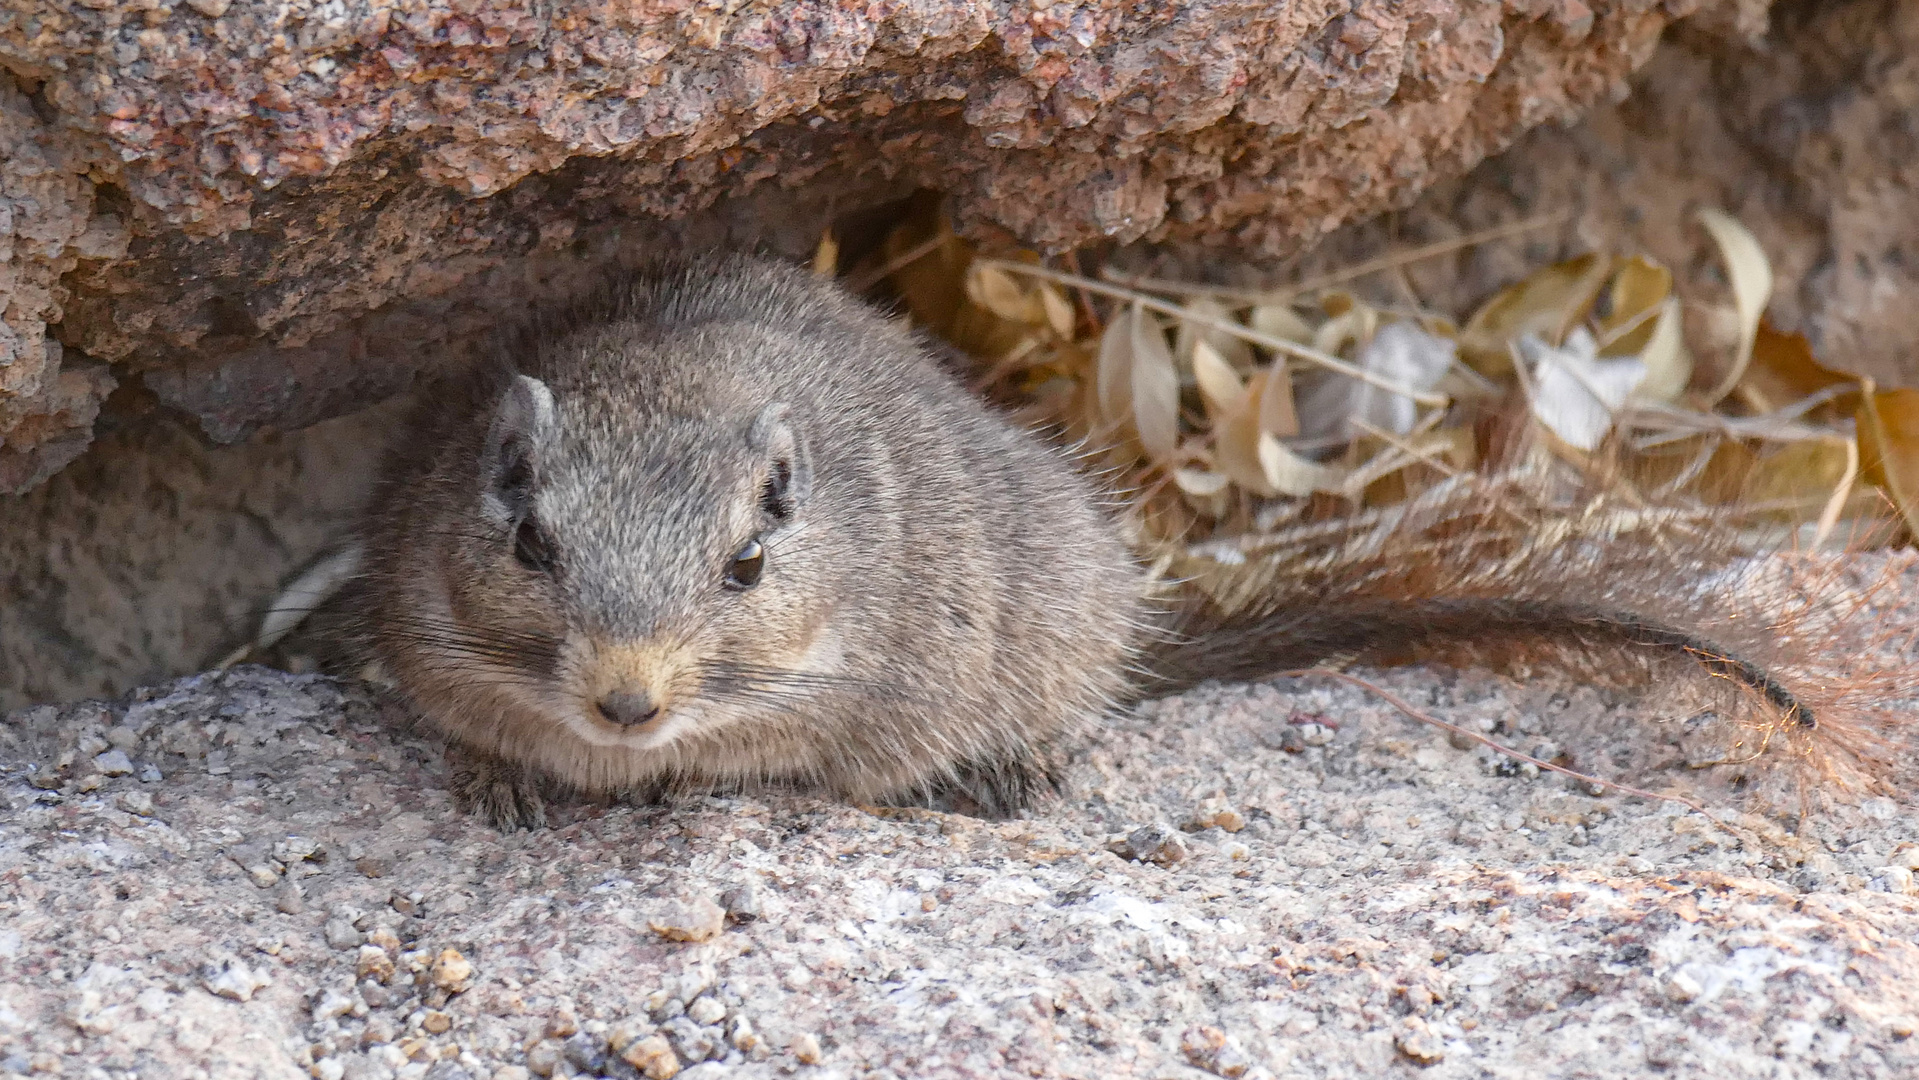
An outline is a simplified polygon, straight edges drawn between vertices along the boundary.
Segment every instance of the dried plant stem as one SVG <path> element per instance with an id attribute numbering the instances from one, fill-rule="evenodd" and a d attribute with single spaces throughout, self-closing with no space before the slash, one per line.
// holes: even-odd
<path id="1" fill-rule="evenodd" d="M 1282 302 L 1299 295 L 1318 291 L 1384 270 L 1392 269 L 1489 242 L 1562 223 L 1572 216 L 1570 209 L 1518 221 L 1410 249 L 1391 253 L 1288 286 L 1259 289 L 1206 285 L 1133 275 L 1102 274 L 1110 281 L 1138 288 L 1176 295 L 1200 295 L 1232 299 L 1251 304 Z"/>
<path id="2" fill-rule="evenodd" d="M 1847 453 L 1847 462 L 1843 475 L 1821 513 L 1811 546 L 1813 552 L 1822 549 L 1831 535 L 1859 477 L 1861 462 L 1857 437 L 1840 439 Z"/>
<path id="3" fill-rule="evenodd" d="M 1484 745 L 1501 754 L 1542 769 L 1559 773 L 1578 781 L 1626 795 L 1674 803 L 1696 812 L 1731 833 L 1732 829 L 1698 803 L 1680 796 L 1654 792 L 1591 776 L 1537 758 L 1501 744 L 1482 734 L 1424 712 L 1390 691 L 1366 679 L 1329 668 L 1309 668 L 1282 671 L 1275 674 L 1274 678 L 1328 678 L 1354 686 L 1378 697 L 1409 718 L 1460 735 Z"/>
<path id="4" fill-rule="evenodd" d="M 1191 312 L 1178 305 L 1139 291 L 1040 266 L 997 259 L 978 259 L 975 264 L 1040 278 L 1128 302 L 1199 327 L 1231 335 L 1249 343 L 1286 354 L 1431 407 L 1444 407 L 1450 400 L 1447 395 L 1417 390 L 1300 343 L 1260 332 L 1233 321 Z"/>
<path id="5" fill-rule="evenodd" d="M 1633 439 L 1634 449 L 1644 450 L 1703 433 L 1715 433 L 1730 437 L 1785 442 L 1828 439 L 1838 433 L 1834 429 L 1802 423 L 1794 418 L 1806 410 L 1797 410 L 1797 405 L 1771 413 L 1748 417 L 1733 417 L 1678 408 L 1660 402 L 1632 403 L 1619 414 L 1618 421 L 1622 427 L 1650 430 L 1655 433 Z"/>
<path id="6" fill-rule="evenodd" d="M 918 261 L 938 248 L 950 238 L 950 234 L 937 231 L 934 235 L 884 263 L 845 283 L 845 289 L 856 294 L 863 293 L 895 273 Z"/>

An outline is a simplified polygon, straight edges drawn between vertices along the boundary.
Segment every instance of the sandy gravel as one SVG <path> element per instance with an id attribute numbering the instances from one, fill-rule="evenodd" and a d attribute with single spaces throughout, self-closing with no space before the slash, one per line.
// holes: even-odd
<path id="1" fill-rule="evenodd" d="M 670 807 L 572 806 L 540 834 L 501 836 L 449 807 L 439 753 L 358 689 L 251 667 L 147 690 L 124 702 L 15 712 L 0 731 L 0 1075 L 513 1079 L 529 1076 L 1086 1077 L 1895 1077 L 1919 1075 L 1919 896 L 1909 895 L 1919 847 L 1914 805 L 1879 796 L 1798 822 L 1723 807 L 1724 828 L 1668 803 L 1591 792 L 1449 741 L 1352 687 L 1293 683 L 1203 689 L 1114 721 L 1090 745 L 1070 793 L 1028 820 L 997 824 L 925 811 L 878 811 L 796 798 L 724 798 Z M 1634 699 L 1558 683 L 1408 668 L 1378 682 L 1506 742 L 1590 759 L 1612 745 L 1644 775 L 1684 783 L 1686 726 Z"/>

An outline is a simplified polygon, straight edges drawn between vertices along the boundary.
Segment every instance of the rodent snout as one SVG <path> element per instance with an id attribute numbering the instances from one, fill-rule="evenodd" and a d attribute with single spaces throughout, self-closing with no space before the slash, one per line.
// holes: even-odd
<path id="1" fill-rule="evenodd" d="M 596 706 L 601 715 L 610 722 L 625 727 L 634 727 L 649 722 L 659 716 L 661 709 L 655 698 L 646 689 L 622 689 L 607 694 L 600 698 Z"/>

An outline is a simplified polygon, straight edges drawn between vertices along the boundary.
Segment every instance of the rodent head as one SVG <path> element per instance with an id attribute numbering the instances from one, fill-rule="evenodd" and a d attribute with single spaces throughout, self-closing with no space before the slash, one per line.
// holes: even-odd
<path id="1" fill-rule="evenodd" d="M 596 748 L 656 749 L 726 722 L 749 686 L 777 671 L 796 678 L 820 643 L 824 613 L 813 599 L 831 592 L 806 586 L 813 565 L 802 546 L 814 476 L 794 409 L 776 401 L 733 411 L 705 402 L 678 409 L 654 395 L 556 392 L 541 379 L 514 374 L 494 406 L 479 453 L 470 505 L 479 527 L 451 540 L 459 554 L 445 582 L 450 617 L 462 633 L 491 641 L 492 657 L 515 670 L 504 688 L 518 704 L 491 741 L 536 745 L 557 753 L 568 737 Z"/>

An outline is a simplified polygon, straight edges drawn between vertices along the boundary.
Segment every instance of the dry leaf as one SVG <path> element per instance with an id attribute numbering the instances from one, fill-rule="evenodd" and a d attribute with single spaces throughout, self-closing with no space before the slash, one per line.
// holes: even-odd
<path id="1" fill-rule="evenodd" d="M 1043 307 L 1047 324 L 1057 336 L 1066 341 L 1072 340 L 1076 323 L 1076 317 L 1071 303 L 1050 283 L 1042 282 L 1037 285 L 1037 291 Z"/>
<path id="2" fill-rule="evenodd" d="M 1313 328 L 1287 304 L 1265 304 L 1253 308 L 1249 321 L 1250 328 L 1263 334 L 1303 344 L 1310 344 L 1314 338 Z"/>
<path id="3" fill-rule="evenodd" d="M 1192 355 L 1192 365 L 1198 389 L 1209 416 L 1215 419 L 1237 407 L 1245 396 L 1245 385 L 1238 374 L 1210 343 L 1200 340 L 1195 343 Z"/>
<path id="4" fill-rule="evenodd" d="M 1008 303 L 1004 281 L 984 280 L 971 272 L 974 256 L 971 246 L 953 233 L 936 200 L 926 200 L 915 215 L 889 233 L 880 253 L 885 264 L 906 259 L 931 241 L 934 246 L 896 268 L 889 277 L 916 323 L 974 357 L 993 362 L 1010 354 L 1044 322 L 1044 311 L 1032 300 L 1032 319 L 1008 318 L 987 305 Z M 1023 316 L 1029 313 L 1026 307 L 1014 305 L 1008 308 Z M 1037 261 L 1035 253 L 1021 252 L 1018 258 Z M 1017 283 L 1011 284 L 1012 295 L 1020 295 Z M 1011 276 L 992 267 L 1002 280 Z"/>
<path id="5" fill-rule="evenodd" d="M 1274 369 L 1267 369 L 1255 373 L 1248 381 L 1244 392 L 1235 407 L 1223 413 L 1214 423 L 1216 466 L 1238 485 L 1251 493 L 1266 497 L 1277 495 L 1278 491 L 1268 483 L 1258 452 L 1262 432 L 1260 428 L 1260 400 Z"/>
<path id="6" fill-rule="evenodd" d="M 1856 413 L 1862 475 L 1883 490 L 1898 509 L 1912 535 L 1919 536 L 1919 390 L 1902 388 L 1865 394 Z"/>
<path id="7" fill-rule="evenodd" d="M 1131 409 L 1134 336 L 1134 324 L 1140 311 L 1136 308 L 1130 308 L 1109 320 L 1101 339 L 1095 367 L 1095 388 L 1099 413 L 1104 423 L 1110 425 L 1122 423 L 1129 417 Z"/>
<path id="8" fill-rule="evenodd" d="M 1678 298 L 1668 297 L 1653 320 L 1647 340 L 1637 355 L 1646 368 L 1645 377 L 1633 394 L 1637 400 L 1667 402 L 1675 401 L 1690 382 L 1693 370 L 1693 360 L 1684 343 L 1682 328 L 1682 310 Z"/>
<path id="9" fill-rule="evenodd" d="M 1762 320 L 1755 337 L 1752 357 L 1738 388 L 1740 399 L 1760 413 L 1775 411 L 1834 385 L 1859 382 L 1857 376 L 1828 367 L 1818 361 L 1803 334 L 1784 334 Z"/>
<path id="10" fill-rule="evenodd" d="M 1846 469 L 1848 453 L 1842 441 L 1808 439 L 1780 445 L 1759 457 L 1747 482 L 1746 499 L 1761 503 L 1798 501 L 1815 510 L 1840 481 Z"/>
<path id="11" fill-rule="evenodd" d="M 1190 363 L 1196 345 L 1203 342 L 1209 345 L 1238 372 L 1250 370 L 1254 362 L 1252 348 L 1244 340 L 1222 331 L 1203 327 L 1186 320 L 1180 320 L 1177 324 L 1174 352 L 1176 359 L 1183 364 Z M 1199 317 L 1227 322 L 1235 321 L 1231 310 L 1212 298 L 1196 297 L 1184 303 L 1183 308 Z"/>
<path id="12" fill-rule="evenodd" d="M 966 282 L 966 295 L 969 300 L 1002 319 L 1029 325 L 1039 325 L 1045 322 L 1045 311 L 1038 298 L 1022 290 L 1020 283 L 1012 275 L 997 267 L 989 265 L 973 265 L 969 270 Z"/>
<path id="13" fill-rule="evenodd" d="M 1214 496 L 1224 491 L 1230 482 L 1228 477 L 1223 474 L 1204 469 L 1186 468 L 1177 468 L 1172 473 L 1175 484 L 1186 493 L 1203 498 Z"/>
<path id="14" fill-rule="evenodd" d="M 1130 423 L 1150 458 L 1161 463 L 1170 459 L 1177 444 L 1179 377 L 1157 320 L 1136 305 L 1110 322 L 1101 342 L 1096 374 L 1096 386 L 1101 412 L 1108 423 Z"/>
<path id="15" fill-rule="evenodd" d="M 1646 365 L 1635 357 L 1601 359 L 1596 356 L 1596 341 L 1583 327 L 1572 331 L 1564 346 L 1556 348 L 1529 334 L 1518 341 L 1521 353 L 1533 369 L 1531 380 L 1531 409 L 1534 416 L 1565 443 L 1584 452 L 1594 450 L 1613 425 L 1613 416 L 1646 376 Z"/>
<path id="16" fill-rule="evenodd" d="M 1461 427 L 1429 431 L 1412 435 L 1404 444 L 1409 452 L 1397 467 L 1364 483 L 1360 496 L 1363 505 L 1374 507 L 1399 503 L 1416 493 L 1414 466 L 1423 464 L 1431 466 L 1442 475 L 1471 472 L 1478 460 L 1478 450 L 1474 433 L 1470 428 Z M 1354 478 L 1349 477 L 1346 484 L 1349 491 L 1354 487 Z M 1366 468 L 1362 465 L 1354 474 L 1358 477 Z"/>
<path id="17" fill-rule="evenodd" d="M 1594 332 L 1600 344 L 1599 355 L 1603 357 L 1638 355 L 1644 351 L 1654 332 L 1655 323 L 1672 295 L 1672 275 L 1665 267 L 1643 257 L 1616 259 L 1615 272 L 1605 293 L 1606 313 L 1594 319 Z"/>
<path id="18" fill-rule="evenodd" d="M 1132 378 L 1133 420 L 1142 444 L 1154 461 L 1163 462 L 1171 459 L 1178 440 L 1180 378 L 1156 317 L 1134 307 L 1130 321 L 1133 337 L 1133 371 Z"/>
<path id="19" fill-rule="evenodd" d="M 1380 320 L 1377 310 L 1356 300 L 1346 293 L 1329 295 L 1324 301 L 1332 317 L 1315 329 L 1310 343 L 1317 351 L 1331 355 L 1338 355 L 1350 344 L 1354 345 L 1367 340 L 1376 332 Z"/>
<path id="20" fill-rule="evenodd" d="M 1474 313 L 1459 334 L 1461 357 L 1476 370 L 1492 378 L 1501 378 L 1511 375 L 1510 344 L 1528 333 L 1554 346 L 1585 318 L 1612 272 L 1612 260 L 1589 254 L 1548 266 L 1495 295 Z"/>
<path id="21" fill-rule="evenodd" d="M 1289 438 L 1300 434 L 1300 425 L 1295 406 L 1293 386 L 1288 374 L 1289 368 L 1283 359 L 1275 359 L 1261 384 L 1257 401 L 1256 412 L 1260 431 L 1281 438 Z"/>
<path id="22" fill-rule="evenodd" d="M 920 216 L 903 223 L 888 234 L 881 253 L 886 262 L 903 259 L 926 242 L 937 242 L 933 251 L 902 266 L 890 276 L 914 322 L 963 349 L 965 345 L 954 335 L 954 324 L 962 306 L 966 303 L 965 289 L 966 273 L 973 257 L 971 247 L 951 232 L 950 223 L 937 210 L 937 205 L 929 200 L 925 205 L 932 208 Z"/>
<path id="23" fill-rule="evenodd" d="M 1309 460 L 1293 452 L 1272 435 L 1262 432 L 1257 439 L 1256 453 L 1266 484 L 1281 494 L 1296 497 L 1305 497 L 1316 491 L 1341 492 L 1346 475 L 1345 471 Z"/>
<path id="24" fill-rule="evenodd" d="M 1731 285 L 1740 331 L 1740 342 L 1730 368 L 1720 382 L 1707 397 L 1709 403 L 1717 403 L 1738 384 L 1750 359 L 1760 319 L 1768 303 L 1773 287 L 1773 275 L 1768 258 L 1749 230 L 1734 217 L 1714 207 L 1699 210 L 1699 218 L 1717 245 Z"/>
<path id="25" fill-rule="evenodd" d="M 829 279 L 837 276 L 839 269 L 839 242 L 830 230 L 822 233 L 811 264 L 811 271 L 814 276 Z"/>
<path id="26" fill-rule="evenodd" d="M 1338 374 L 1319 377 L 1304 399 L 1302 432 L 1307 438 L 1351 437 L 1353 417 L 1396 435 L 1411 431 L 1417 418 L 1417 403 L 1406 396 Z M 1456 345 L 1453 340 L 1430 333 L 1413 321 L 1397 321 L 1382 327 L 1360 350 L 1354 362 L 1360 367 L 1395 383 L 1420 391 L 1431 390 L 1454 364 Z"/>

